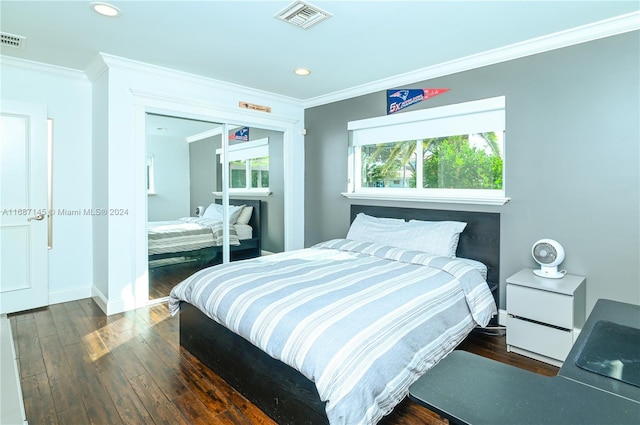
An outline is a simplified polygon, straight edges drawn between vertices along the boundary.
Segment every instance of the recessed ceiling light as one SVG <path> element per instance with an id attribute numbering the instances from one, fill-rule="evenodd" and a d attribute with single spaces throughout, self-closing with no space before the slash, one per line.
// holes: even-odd
<path id="1" fill-rule="evenodd" d="M 295 74 L 301 76 L 306 76 L 310 74 L 312 72 L 308 69 L 304 68 L 298 68 L 293 71 L 294 73 Z"/>
<path id="2" fill-rule="evenodd" d="M 95 2 L 90 4 L 94 11 L 101 15 L 109 17 L 116 17 L 120 15 L 120 10 L 114 6 L 107 3 L 99 2 Z"/>

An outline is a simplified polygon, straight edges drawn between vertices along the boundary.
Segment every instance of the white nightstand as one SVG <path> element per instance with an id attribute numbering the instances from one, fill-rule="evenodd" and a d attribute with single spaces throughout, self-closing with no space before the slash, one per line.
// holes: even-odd
<path id="1" fill-rule="evenodd" d="M 585 312 L 586 278 L 569 274 L 559 279 L 542 278 L 534 274 L 532 269 L 524 269 L 506 279 L 507 314 L 507 350 L 511 351 L 561 367 L 585 321 Z"/>

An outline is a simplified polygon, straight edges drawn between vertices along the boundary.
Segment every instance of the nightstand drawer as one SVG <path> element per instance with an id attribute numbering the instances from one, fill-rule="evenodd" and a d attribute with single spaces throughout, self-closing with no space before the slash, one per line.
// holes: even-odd
<path id="1" fill-rule="evenodd" d="M 573 297 L 557 293 L 542 291 L 530 288 L 509 284 L 507 287 L 507 310 L 508 314 L 518 316 L 568 329 L 573 329 Z"/>
<path id="2" fill-rule="evenodd" d="M 563 362 L 571 349 L 573 342 L 572 332 L 558 329 L 526 321 L 509 316 L 507 318 L 507 333 L 506 338 L 508 347 L 510 345 L 540 354 Z"/>

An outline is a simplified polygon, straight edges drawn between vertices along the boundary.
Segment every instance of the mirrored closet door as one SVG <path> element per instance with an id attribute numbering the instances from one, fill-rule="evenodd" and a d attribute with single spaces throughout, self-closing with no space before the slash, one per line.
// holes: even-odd
<path id="1" fill-rule="evenodd" d="M 146 114 L 147 152 L 149 301 L 161 299 L 168 295 L 172 287 L 198 270 L 228 261 L 237 261 L 284 250 L 284 204 L 283 133 L 264 129 L 154 114 Z M 228 206 L 226 215 L 222 203 Z"/>

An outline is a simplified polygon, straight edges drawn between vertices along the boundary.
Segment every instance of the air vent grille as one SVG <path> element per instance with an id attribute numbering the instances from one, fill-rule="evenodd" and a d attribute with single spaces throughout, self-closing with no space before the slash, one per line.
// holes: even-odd
<path id="1" fill-rule="evenodd" d="M 332 16 L 331 14 L 321 9 L 301 1 L 296 1 L 288 6 L 276 15 L 274 16 L 279 19 L 304 29 L 306 29 Z"/>
<path id="2" fill-rule="evenodd" d="M 26 41 L 26 37 L 5 33 L 0 33 L 0 45 L 2 46 L 15 47 L 13 48 L 23 49 Z"/>

